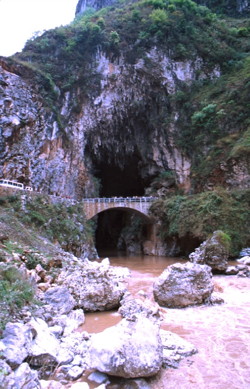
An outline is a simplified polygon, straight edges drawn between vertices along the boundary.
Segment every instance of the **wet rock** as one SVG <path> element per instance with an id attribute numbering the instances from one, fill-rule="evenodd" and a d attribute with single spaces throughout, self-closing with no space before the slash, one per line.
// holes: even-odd
<path id="1" fill-rule="evenodd" d="M 176 334 L 165 330 L 160 330 L 160 334 L 162 342 L 163 348 L 163 366 L 168 367 L 177 368 L 180 361 L 184 358 L 193 355 L 199 351 L 189 342 L 182 338 Z"/>
<path id="2" fill-rule="evenodd" d="M 210 297 L 213 290 L 212 274 L 210 266 L 195 264 L 189 262 L 185 264 L 177 263 L 170 266 L 166 269 L 164 271 L 153 285 L 153 292 L 156 301 L 161 305 L 172 308 L 180 308 L 192 305 L 198 305 L 206 302 Z"/>
<path id="3" fill-rule="evenodd" d="M 215 292 L 213 292 L 210 297 L 209 300 L 209 302 L 211 305 L 222 304 L 224 303 L 224 300 L 219 293 Z"/>
<path id="4" fill-rule="evenodd" d="M 109 379 L 107 375 L 103 373 L 96 371 L 92 373 L 88 376 L 88 380 L 90 380 L 91 381 L 99 384 L 106 383 L 110 380 Z"/>
<path id="5" fill-rule="evenodd" d="M 111 266 L 106 262 L 102 263 L 94 262 L 90 262 L 86 260 L 82 265 L 78 264 L 78 267 L 73 267 L 61 273 L 58 282 L 64 284 L 69 290 L 76 301 L 78 307 L 83 309 L 85 311 L 100 311 L 109 310 L 118 307 L 123 296 L 126 290 L 124 283 L 124 278 L 128 276 L 128 271 L 121 268 L 115 268 Z"/>
<path id="6" fill-rule="evenodd" d="M 4 358 L 13 369 L 17 367 L 28 357 L 32 345 L 32 341 L 34 333 L 31 328 L 21 323 L 7 323 L 7 324 L 3 333 L 3 338 L 1 341 L 2 346 L 1 348 L 1 352 Z"/>
<path id="7" fill-rule="evenodd" d="M 242 263 L 240 264 L 249 265 L 250 267 L 250 257 L 248 254 L 247 256 L 243 256 L 243 257 L 237 260 L 237 262 Z"/>
<path id="8" fill-rule="evenodd" d="M 89 355 L 89 363 L 91 368 L 96 369 L 104 373 L 120 377 L 129 378 L 135 378 L 151 376 L 155 375 L 160 369 L 162 365 L 162 346 L 159 334 L 159 327 L 150 320 L 146 318 L 141 317 L 135 321 L 131 321 L 124 319 L 115 326 L 108 328 L 102 332 L 92 336 L 90 344 Z"/>
<path id="9" fill-rule="evenodd" d="M 73 297 L 70 293 L 67 287 L 63 286 L 57 286 L 55 287 L 49 288 L 44 294 L 44 298 L 45 302 L 49 305 L 49 311 L 54 314 L 59 315 L 68 314 L 73 309 L 76 304 L 76 302 Z"/>
<path id="10" fill-rule="evenodd" d="M 227 275 L 236 275 L 244 277 L 250 277 L 250 269 L 248 265 L 242 264 L 238 264 L 240 265 L 232 266 L 228 267 L 228 268 L 225 273 Z"/>
<path id="11" fill-rule="evenodd" d="M 200 245 L 194 252 L 189 255 L 190 262 L 201 264 L 205 264 L 211 267 L 213 271 L 218 272 L 223 272 L 227 269 L 228 263 L 229 250 L 228 245 L 227 235 L 220 231 L 215 231 L 212 236 Z"/>
<path id="12" fill-rule="evenodd" d="M 157 321 L 160 319 L 160 308 L 158 304 L 148 299 L 143 294 L 137 294 L 136 299 L 128 293 L 121 301 L 121 306 L 118 311 L 121 315 L 123 317 L 129 320 L 135 321 L 139 316 L 145 317 Z"/>

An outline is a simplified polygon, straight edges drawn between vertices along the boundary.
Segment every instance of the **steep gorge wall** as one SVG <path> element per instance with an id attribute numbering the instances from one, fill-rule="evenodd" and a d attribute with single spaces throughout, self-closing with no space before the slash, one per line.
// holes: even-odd
<path id="1" fill-rule="evenodd" d="M 176 186 L 188 192 L 192 189 L 190 173 L 192 165 L 191 159 L 177 146 L 176 140 L 179 130 L 179 113 L 172 98 L 182 85 L 189 85 L 194 79 L 215 78 L 220 74 L 219 68 L 208 71 L 201 59 L 181 62 L 171 60 L 163 51 L 155 48 L 147 52 L 145 57 L 132 64 L 126 63 L 122 57 L 114 61 L 102 52 L 97 52 L 92 65 L 99 81 L 99 86 L 83 100 L 81 88 L 59 94 L 58 101 L 60 116 L 65 123 L 62 129 L 53 110 L 46 105 L 39 92 L 39 85 L 35 84 L 33 73 L 26 75 L 27 69 L 8 65 L 8 61 L 2 60 L 1 76 L 0 103 L 1 156 L 0 173 L 1 177 L 18 180 L 46 193 L 54 193 L 76 198 L 98 195 L 95 177 L 100 179 L 103 186 L 102 195 L 142 195 L 154 179 L 162 172 L 172 172 Z M 245 164 L 242 168 L 236 161 L 232 170 L 230 161 L 218 167 L 214 175 L 229 188 L 244 185 L 247 173 Z M 209 190 L 219 183 L 212 180 L 209 184 Z M 77 111 L 72 109 L 75 101 L 79 101 Z M 165 194 L 160 189 L 159 194 Z M 243 169 L 242 174 L 238 172 Z"/>
<path id="2" fill-rule="evenodd" d="M 39 92 L 39 86 L 35 82 L 33 73 L 27 74 L 27 69 L 20 67 L 11 67 L 2 58 L 0 69 L 0 177 L 17 180 L 31 186 L 36 190 L 51 194 L 60 194 L 73 197 L 87 195 L 83 192 L 88 184 L 84 163 L 83 150 L 83 136 L 76 134 L 78 127 L 76 122 L 73 126 L 69 121 L 67 130 L 71 132 L 70 148 L 65 145 L 65 135 L 60 131 L 59 126 L 53 111 L 47 107 Z"/>

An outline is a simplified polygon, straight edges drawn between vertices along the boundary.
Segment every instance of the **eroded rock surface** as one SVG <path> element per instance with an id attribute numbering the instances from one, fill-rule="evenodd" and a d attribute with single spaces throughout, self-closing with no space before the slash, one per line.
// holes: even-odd
<path id="1" fill-rule="evenodd" d="M 162 345 L 159 333 L 159 326 L 154 324 L 149 318 L 141 318 L 135 321 L 123 319 L 120 323 L 115 326 L 108 328 L 101 333 L 93 335 L 91 339 L 91 343 L 89 351 L 90 359 L 90 366 L 102 372 L 112 375 L 125 378 L 146 377 L 155 375 L 160 369 L 162 365 Z"/>
<path id="2" fill-rule="evenodd" d="M 193 305 L 198 305 L 208 301 L 213 291 L 212 273 L 210 266 L 195 264 L 189 262 L 185 264 L 177 263 L 170 266 L 163 272 L 154 284 L 153 290 L 155 299 L 160 305 L 172 308 L 181 308 Z"/>
<path id="3" fill-rule="evenodd" d="M 189 256 L 190 261 L 194 263 L 205 264 L 211 267 L 213 271 L 218 272 L 223 272 L 227 269 L 228 263 L 228 258 L 229 254 L 228 243 L 225 239 L 225 234 L 221 231 L 215 231 L 211 237 L 204 242 L 192 253 Z"/>
<path id="4" fill-rule="evenodd" d="M 126 290 L 124 280 L 129 274 L 128 270 L 120 268 L 117 268 L 110 266 L 108 261 L 103 261 L 102 263 L 85 261 L 82 265 L 75 268 L 74 267 L 62 272 L 58 280 L 59 283 L 63 283 L 69 290 L 76 301 L 77 306 L 81 308 L 85 311 L 100 311 L 109 310 L 118 307 L 123 296 Z"/>

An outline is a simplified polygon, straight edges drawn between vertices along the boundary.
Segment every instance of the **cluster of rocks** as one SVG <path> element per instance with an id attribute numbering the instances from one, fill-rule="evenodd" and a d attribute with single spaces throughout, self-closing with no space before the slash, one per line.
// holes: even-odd
<path id="1" fill-rule="evenodd" d="M 148 387 L 144 378 L 154 375 L 164 366 L 172 366 L 176 367 L 182 358 L 197 352 L 193 346 L 176 335 L 160 330 L 160 318 L 159 305 L 151 301 L 141 292 L 134 298 L 126 291 L 126 279 L 129 275 L 128 269 L 111 267 L 107 258 L 100 263 L 77 259 L 70 254 L 67 265 L 62 266 L 56 278 L 44 287 L 44 279 L 47 273 L 39 266 L 26 273 L 38 282 L 37 295 L 42 303 L 32 314 L 26 306 L 22 320 L 7 323 L 0 341 L 0 379 L 0 387 L 7 389 L 20 388 L 24 389 L 45 388 L 61 389 L 69 382 L 74 386 L 86 370 L 96 369 L 93 379 L 100 384 L 103 389 L 109 380 L 109 375 L 120 377 L 121 381 L 121 387 L 128 385 L 127 379 L 140 387 Z M 118 324 L 97 334 L 89 334 L 85 331 L 79 331 L 79 327 L 84 323 L 85 319 L 84 311 L 100 311 L 118 307 L 120 306 L 119 312 L 123 318 Z"/>
<path id="2" fill-rule="evenodd" d="M 89 376 L 104 389 L 109 381 L 109 376 L 119 377 L 121 388 L 137 387 L 142 388 L 149 388 L 146 379 L 157 374 L 162 367 L 177 367 L 181 359 L 197 352 L 195 347 L 175 334 L 160 329 L 161 317 L 159 304 L 171 308 L 184 308 L 193 305 L 223 303 L 222 299 L 213 292 L 212 266 L 198 263 L 198 253 L 214 264 L 214 257 L 219 258 L 218 252 L 222 253 L 222 266 L 216 265 L 216 269 L 224 267 L 224 254 L 221 248 L 215 253 L 213 236 L 208 242 L 208 247 L 204 244 L 190 257 L 197 262 L 178 263 L 168 266 L 153 285 L 154 301 L 149 300 L 144 292 L 140 292 L 134 297 L 126 290 L 126 280 L 130 274 L 128 269 L 112 267 L 106 257 L 101 263 L 78 259 L 69 254 L 65 265 L 65 257 L 53 278 L 44 282 L 49 273 L 38 264 L 35 269 L 26 272 L 38 283 L 37 295 L 42 303 L 31 315 L 26 306 L 26 313 L 21 320 L 7 323 L 0 341 L 0 375 L 0 388 L 9 389 L 19 388 L 26 389 L 40 388 L 45 389 L 61 389 L 71 381 L 72 388 L 77 389 L 78 381 L 86 370 L 97 370 Z M 104 311 L 120 307 L 121 322 L 97 334 L 91 334 L 78 330 L 85 320 L 84 312 Z M 246 256 L 240 260 L 244 263 L 238 266 L 248 266 L 250 258 Z M 207 255 L 212 244 L 212 259 Z M 82 387 L 88 388 L 88 384 L 81 382 Z"/>

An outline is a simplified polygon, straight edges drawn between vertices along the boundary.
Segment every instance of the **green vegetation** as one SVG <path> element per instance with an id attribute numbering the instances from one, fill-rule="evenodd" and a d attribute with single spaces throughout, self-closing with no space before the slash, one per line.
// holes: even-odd
<path id="1" fill-rule="evenodd" d="M 196 237 L 204 241 L 208 236 L 216 230 L 221 230 L 231 238 L 231 255 L 237 255 L 239 251 L 242 247 L 247 247 L 250 243 L 249 231 L 250 225 L 250 190 L 236 190 L 231 192 L 218 188 L 217 190 L 186 196 L 182 195 L 174 196 L 158 201 L 152 208 L 152 213 L 161 221 L 163 238 L 174 236 L 181 238 L 187 236 Z"/>
<path id="2" fill-rule="evenodd" d="M 250 105 L 249 94 L 250 96 L 250 56 L 239 62 L 230 72 L 211 82 L 200 85 L 197 83 L 192 85 L 191 89 L 185 92 L 178 92 L 172 99 L 177 108 L 179 113 L 179 117 L 178 121 L 179 131 L 176 137 L 176 144 L 192 159 L 192 172 L 194 185 L 204 183 L 209 175 L 220 162 L 227 161 L 231 158 L 238 158 L 249 154 L 249 129 L 250 121 L 249 117 Z"/>
<path id="3" fill-rule="evenodd" d="M 217 231 L 217 237 L 218 241 L 222 244 L 228 253 L 230 252 L 231 243 L 231 239 L 230 236 L 222 231 Z"/>
<path id="4" fill-rule="evenodd" d="M 5 264 L 1 264 L 0 267 L 0 329 L 4 328 L 6 323 L 14 318 L 18 313 L 23 306 L 30 304 L 34 302 L 34 297 L 35 291 L 34 287 L 28 279 L 14 266 L 9 265 Z"/>
<path id="5" fill-rule="evenodd" d="M 37 228 L 53 241 L 60 243 L 61 247 L 67 251 L 71 251 L 76 254 L 80 252 L 84 243 L 88 243 L 92 241 L 92 229 L 90 224 L 86 222 L 86 219 L 81 204 L 73 205 L 67 205 L 63 203 L 51 203 L 49 197 L 43 196 L 35 197 L 35 196 L 28 199 L 25 205 L 25 210 L 20 214 L 22 219 L 26 224 L 31 225 Z"/>
<path id="6" fill-rule="evenodd" d="M 67 251 L 73 252 L 76 255 L 80 255 L 84 244 L 88 244 L 93 242 L 93 229 L 91 223 L 87 222 L 84 213 L 82 206 L 80 204 L 72 205 L 68 205 L 62 202 L 60 203 L 52 203 L 49 196 L 32 196 L 23 201 L 21 207 L 21 200 L 19 196 L 6 196 L 0 198 L 0 207 L 4 212 L 9 211 L 8 215 L 5 214 L 4 220 L 7 221 L 7 217 L 11 220 L 15 217 L 18 221 L 33 230 L 41 233 L 50 240 L 55 243 L 59 243 L 61 247 Z M 37 259 L 30 254 L 29 263 L 29 268 L 33 268 L 35 266 Z M 7 252 L 9 247 L 13 243 L 7 242 L 6 247 Z M 11 223 L 15 223 L 14 219 Z M 23 227 L 20 224 L 20 229 Z M 32 235 L 30 240 L 32 241 Z"/>
<path id="7" fill-rule="evenodd" d="M 237 15 L 237 6 L 238 1 L 236 0 L 194 0 L 199 4 L 204 4 L 216 13 L 233 15 Z"/>
<path id="8" fill-rule="evenodd" d="M 80 85 L 87 93 L 93 91 L 93 84 L 98 88 L 98 76 L 90 66 L 90 62 L 94 63 L 97 50 L 101 49 L 113 58 L 122 52 L 129 63 L 144 56 L 147 50 L 157 45 L 167 49 L 170 56 L 179 60 L 201 58 L 206 62 L 208 67 L 217 64 L 228 67 L 228 62 L 237 55 L 236 50 L 237 39 L 234 31 L 230 31 L 208 8 L 201 6 L 190 0 L 143 0 L 130 4 L 123 2 L 118 3 L 115 8 L 102 9 L 98 12 L 76 18 L 69 26 L 56 28 L 45 33 L 41 36 L 28 41 L 23 52 L 18 54 L 14 58 L 27 66 L 38 70 L 41 88 L 45 94 L 51 93 L 55 98 L 56 91 L 55 84 L 64 91 Z M 249 27 L 245 27 L 243 35 L 249 33 Z"/>

